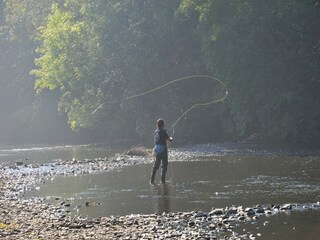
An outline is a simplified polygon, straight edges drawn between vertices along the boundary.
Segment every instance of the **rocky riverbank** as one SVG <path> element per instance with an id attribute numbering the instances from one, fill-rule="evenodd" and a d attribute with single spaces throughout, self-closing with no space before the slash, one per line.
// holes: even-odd
<path id="1" fill-rule="evenodd" d="M 92 174 L 103 171 L 109 171 L 129 165 L 147 163 L 152 161 L 151 157 L 141 156 L 117 155 L 112 158 L 105 158 L 81 160 L 58 160 L 51 164 L 36 165 L 25 162 L 18 162 L 14 165 L 0 168 L 0 238 L 7 239 L 113 239 L 232 239 L 254 239 L 260 236 L 249 232 L 239 231 L 239 224 L 252 221 L 258 221 L 259 217 L 274 215 L 283 212 L 305 209 L 320 209 L 319 203 L 304 205 L 292 204 L 248 207 L 236 206 L 227 207 L 222 209 L 213 209 L 209 212 L 182 212 L 144 215 L 140 214 L 121 216 L 109 216 L 98 218 L 83 218 L 79 216 L 72 216 L 67 207 L 67 203 L 61 204 L 60 199 L 55 206 L 39 198 L 23 199 L 23 193 L 38 186 L 45 181 L 51 181 L 58 175 Z"/>

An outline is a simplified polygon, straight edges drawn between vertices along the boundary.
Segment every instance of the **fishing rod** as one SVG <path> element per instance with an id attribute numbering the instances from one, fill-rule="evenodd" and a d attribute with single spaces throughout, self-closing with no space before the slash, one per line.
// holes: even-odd
<path id="1" fill-rule="evenodd" d="M 222 85 L 225 91 L 224 96 L 218 99 L 214 99 L 209 101 L 196 103 L 183 112 L 173 123 L 171 127 L 170 127 L 168 131 L 172 131 L 172 135 L 170 136 L 173 136 L 175 132 L 174 129 L 176 124 L 188 113 L 192 110 L 198 107 L 203 106 L 208 106 L 217 103 L 222 102 L 227 98 L 228 94 L 228 89 L 225 83 L 219 79 L 213 76 L 205 75 L 189 75 L 191 76 L 187 76 L 175 79 L 155 88 L 151 89 L 147 91 L 126 97 L 120 100 L 112 101 L 108 101 L 104 102 L 97 107 L 91 114 L 90 117 L 94 114 L 105 105 L 108 104 L 121 103 L 131 99 L 137 98 L 145 95 L 150 94 L 170 85 L 178 82 L 193 78 L 205 78 L 217 82 L 221 85 Z M 171 178 L 168 180 L 169 182 L 173 180 L 173 167 L 171 163 Z"/>

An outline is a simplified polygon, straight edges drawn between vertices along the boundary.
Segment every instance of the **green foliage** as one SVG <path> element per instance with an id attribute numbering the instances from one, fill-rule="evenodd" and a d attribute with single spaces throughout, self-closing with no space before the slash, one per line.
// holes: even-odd
<path id="1" fill-rule="evenodd" d="M 150 89 L 150 86 L 158 86 L 163 82 L 185 75 L 185 69 L 192 71 L 193 58 L 196 51 L 190 47 L 192 32 L 185 32 L 189 26 L 177 23 L 174 15 L 178 1 L 150 2 L 128 1 L 123 2 L 113 1 L 74 1 L 70 0 L 65 3 L 63 10 L 54 5 L 45 25 L 39 29 L 39 39 L 42 44 L 38 51 L 40 56 L 35 62 L 38 68 L 31 72 L 37 77 L 35 87 L 38 93 L 43 89 L 59 89 L 61 96 L 58 109 L 67 112 L 70 126 L 74 129 L 93 126 L 105 128 L 105 122 L 114 133 L 121 131 L 123 127 L 134 122 L 140 123 L 131 130 L 133 135 L 143 125 L 159 117 L 154 109 L 159 108 L 161 112 L 166 106 L 155 101 L 147 102 L 141 99 L 118 106 L 103 103 L 112 102 Z M 181 42 L 188 43 L 181 46 Z"/>
<path id="2" fill-rule="evenodd" d="M 58 88 L 61 93 L 59 104 L 59 109 L 68 113 L 70 126 L 74 129 L 77 127 L 77 121 L 82 122 L 77 116 L 94 110 L 90 106 L 96 97 L 102 93 L 95 83 L 95 72 L 94 67 L 101 51 L 99 44 L 99 37 L 89 23 L 83 20 L 75 21 L 73 15 L 67 12 L 62 12 L 58 7 L 58 5 L 54 4 L 45 26 L 39 28 L 39 39 L 43 44 L 36 50 L 41 56 L 35 60 L 35 64 L 39 68 L 30 72 L 35 75 L 37 79 L 35 83 L 35 88 L 37 93 L 46 88 L 52 90 Z"/>
<path id="3" fill-rule="evenodd" d="M 73 0 L 9 0 L 0 2 L 1 19 L 0 42 L 0 70 L 6 77 L 1 80 L 0 96 L 13 104 L 10 108 L 0 103 L 1 111 L 7 117 L 0 119 L 2 126 L 14 119 L 30 122 L 41 115 L 38 109 L 45 109 L 50 99 L 54 100 L 61 112 L 67 115 L 69 125 L 73 130 L 88 129 L 97 129 L 100 135 L 108 134 L 109 139 L 149 139 L 156 118 L 164 117 L 169 126 L 189 107 L 199 101 L 212 98 L 211 86 L 197 79 L 156 93 L 119 104 L 118 100 L 147 91 L 179 77 L 197 74 L 212 74 L 225 82 L 229 89 L 229 96 L 224 103 L 190 113 L 177 129 L 179 136 L 187 140 L 208 141 L 217 138 L 240 139 L 254 134 L 264 140 L 315 143 L 320 141 L 319 78 L 320 26 L 320 5 L 318 1 L 245 0 L 165 0 L 161 1 Z M 214 96 L 219 95 L 219 89 L 215 89 Z M 13 94 L 18 89 L 18 98 Z"/>
<path id="4" fill-rule="evenodd" d="M 198 1 L 184 0 L 180 6 L 181 14 L 190 14 L 190 10 L 198 14 L 196 31 L 201 41 L 203 63 L 220 75 L 225 76 L 231 93 L 227 101 L 228 110 L 225 116 L 225 131 L 234 137 L 245 137 L 257 132 L 263 139 L 308 142 L 319 141 L 319 108 L 316 103 L 320 100 L 317 94 L 320 86 L 315 79 L 319 79 L 319 34 L 315 26 L 319 24 L 320 16 L 318 4 L 298 0 L 287 2 L 275 0 L 269 1 L 256 0 L 240 1 L 224 1 L 220 0 L 208 1 Z"/>

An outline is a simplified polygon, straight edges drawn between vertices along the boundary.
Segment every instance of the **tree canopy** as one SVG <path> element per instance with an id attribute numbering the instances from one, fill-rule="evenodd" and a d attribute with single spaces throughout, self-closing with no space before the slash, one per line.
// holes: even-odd
<path id="1" fill-rule="evenodd" d="M 198 142 L 236 140 L 253 137 L 262 141 L 311 144 L 318 145 L 320 138 L 320 40 L 320 4 L 318 0 L 301 1 L 261 0 L 162 0 L 129 1 L 79 0 L 61 0 L 27 1 L 7 0 L 0 2 L 0 68 L 3 73 L 0 90 L 3 102 L 9 100 L 12 104 L 9 108 L 1 102 L 1 109 L 4 114 L 0 128 L 3 132 L 9 122 L 20 126 L 26 134 L 35 129 L 34 122 L 38 119 L 37 134 L 58 128 L 66 130 L 66 122 L 72 130 L 78 132 L 85 131 L 104 140 L 122 141 L 127 140 L 138 142 L 152 140 L 151 133 L 157 118 L 164 117 L 168 127 L 189 107 L 196 103 L 221 96 L 223 89 L 217 84 L 197 78 L 171 85 L 154 93 L 125 101 L 120 101 L 127 97 L 142 93 L 180 77 L 198 74 L 212 75 L 220 79 L 229 87 L 229 97 L 222 103 L 195 109 L 183 118 L 176 129 L 181 142 L 193 141 Z M 50 109 L 50 119 L 43 117 L 46 109 Z M 60 112 L 59 116 L 54 109 Z"/>

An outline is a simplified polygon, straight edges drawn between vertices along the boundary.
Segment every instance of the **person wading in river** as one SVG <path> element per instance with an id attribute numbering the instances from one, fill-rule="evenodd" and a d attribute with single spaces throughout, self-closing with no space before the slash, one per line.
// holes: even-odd
<path id="1" fill-rule="evenodd" d="M 167 141 L 172 142 L 173 138 L 168 136 L 167 132 L 164 128 L 164 120 L 162 119 L 158 119 L 157 122 L 157 128 L 155 131 L 154 136 L 154 140 L 155 146 L 153 150 L 153 154 L 155 157 L 155 161 L 152 170 L 150 180 L 150 184 L 154 184 L 154 181 L 156 173 L 162 161 L 161 183 L 165 183 L 165 178 L 167 170 L 168 162 L 168 158 Z"/>

